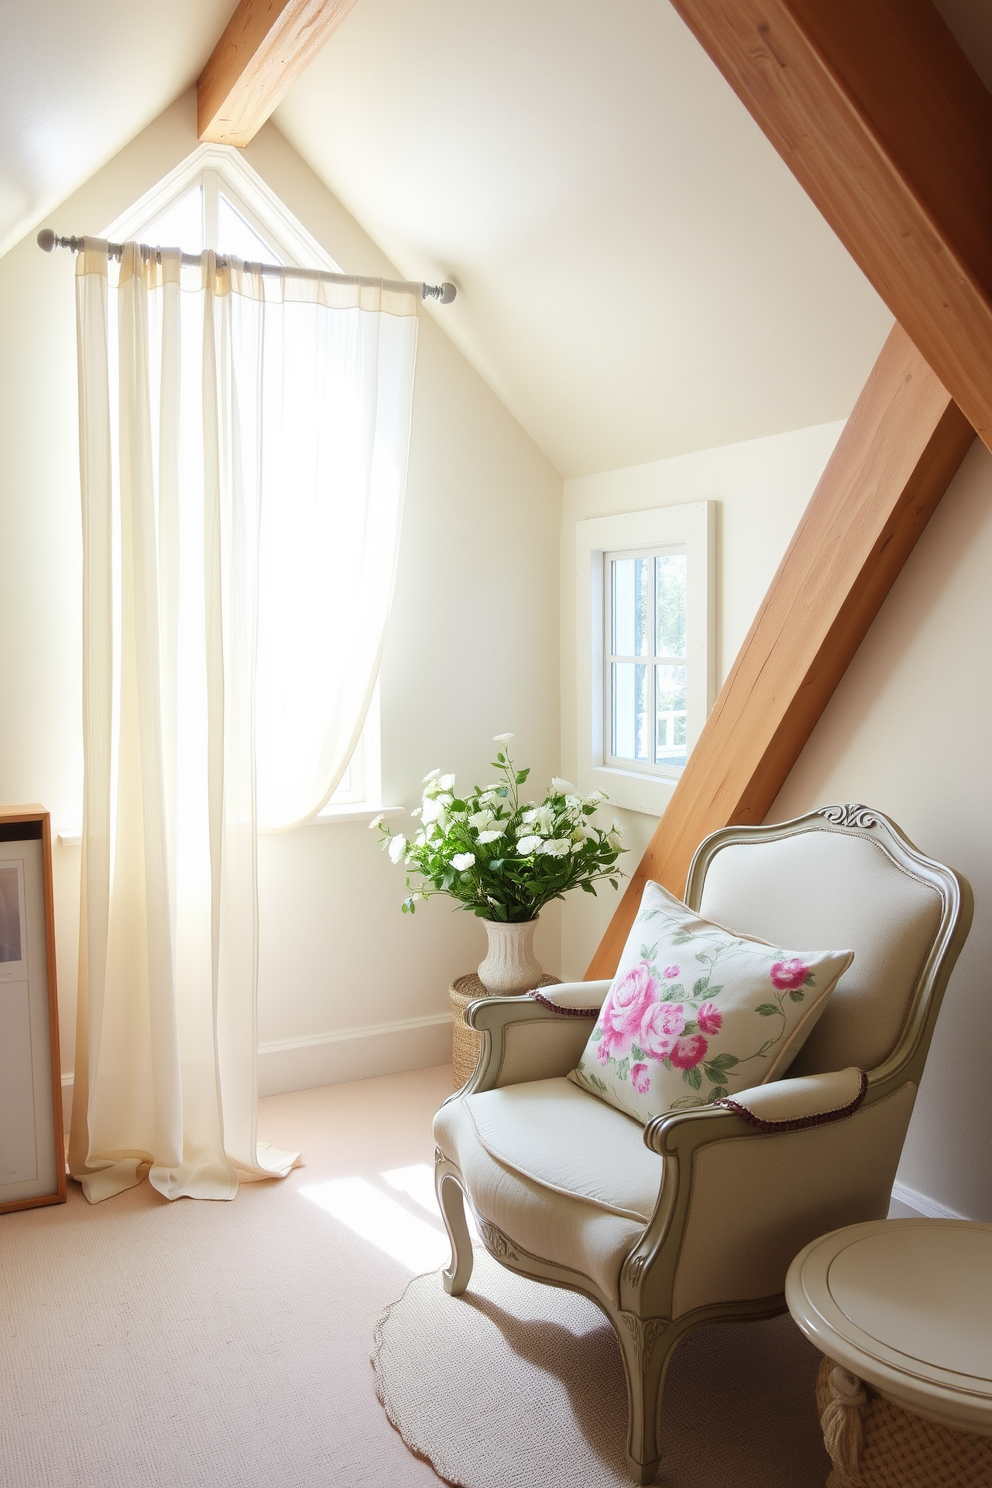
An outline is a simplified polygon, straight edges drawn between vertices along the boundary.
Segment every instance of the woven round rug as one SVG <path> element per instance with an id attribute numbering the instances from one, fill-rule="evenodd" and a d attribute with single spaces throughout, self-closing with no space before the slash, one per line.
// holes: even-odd
<path id="1" fill-rule="evenodd" d="M 459 1488 L 534 1488 L 534 1484 L 590 1488 L 631 1488 L 625 1462 L 626 1394 L 618 1346 L 604 1317 L 585 1297 L 518 1278 L 478 1249 L 470 1289 L 459 1299 L 446 1295 L 439 1272 L 417 1277 L 378 1320 L 372 1358 L 377 1393 L 390 1421 L 413 1452 L 427 1459 L 441 1478 Z M 814 1386 L 820 1356 L 785 1315 L 765 1322 L 701 1327 L 678 1344 L 670 1366 L 662 1410 L 662 1466 L 656 1482 L 669 1488 L 822 1488 L 830 1467 L 818 1425 Z"/>

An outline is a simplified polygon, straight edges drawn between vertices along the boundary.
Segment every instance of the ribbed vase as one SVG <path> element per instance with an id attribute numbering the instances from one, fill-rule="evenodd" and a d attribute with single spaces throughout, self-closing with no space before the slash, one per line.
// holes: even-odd
<path id="1" fill-rule="evenodd" d="M 536 919 L 520 923 L 507 923 L 483 920 L 488 936 L 488 953 L 478 968 L 478 974 L 488 994 L 496 996 L 518 995 L 536 987 L 542 975 L 542 967 L 534 955 L 533 942 L 537 923 Z"/>

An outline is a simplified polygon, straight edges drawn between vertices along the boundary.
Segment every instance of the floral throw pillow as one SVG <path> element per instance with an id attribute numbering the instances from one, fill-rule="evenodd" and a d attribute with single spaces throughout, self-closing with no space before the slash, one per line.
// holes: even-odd
<path id="1" fill-rule="evenodd" d="M 642 1122 L 664 1112 L 704 1105 L 764 1082 L 784 1072 L 813 1027 L 837 981 L 854 959 L 852 950 L 814 952 L 782 949 L 734 933 L 693 913 L 658 884 L 649 881 L 610 991 L 571 1080 Z"/>

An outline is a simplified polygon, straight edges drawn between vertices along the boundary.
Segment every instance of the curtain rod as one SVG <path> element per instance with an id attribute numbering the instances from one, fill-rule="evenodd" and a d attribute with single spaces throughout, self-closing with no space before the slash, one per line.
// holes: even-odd
<path id="1" fill-rule="evenodd" d="M 44 229 L 37 234 L 37 244 L 45 252 L 51 252 L 57 247 L 76 253 L 83 249 L 84 238 L 75 236 L 67 237 L 58 235 L 51 229 Z M 415 290 L 419 287 L 421 300 L 434 300 L 442 304 L 450 304 L 456 297 L 456 286 L 446 281 L 440 285 L 420 284 L 410 281 L 404 286 Z M 253 265 L 263 273 L 274 275 L 286 272 L 320 280 L 337 281 L 351 279 L 356 276 L 339 275 L 320 270 L 296 270 L 278 265 L 260 263 Z M 119 261 L 122 257 L 124 244 L 109 242 L 107 246 L 109 256 Z M 198 265 L 202 255 L 182 253 L 181 262 L 188 265 Z M 218 262 L 224 264 L 229 260 L 223 255 L 218 255 Z"/>

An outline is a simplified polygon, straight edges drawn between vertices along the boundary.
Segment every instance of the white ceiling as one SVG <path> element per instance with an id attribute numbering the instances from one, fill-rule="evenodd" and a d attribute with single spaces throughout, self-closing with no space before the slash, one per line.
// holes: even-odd
<path id="1" fill-rule="evenodd" d="M 437 318 L 564 474 L 590 472 L 843 417 L 853 403 L 890 322 L 883 306 L 665 0 L 362 0 L 276 113 L 277 125 L 407 276 L 455 278 L 461 295 Z M 194 81 L 233 7 L 233 0 L 171 0 L 167 8 L 99 0 L 0 0 L 0 252 L 26 232 Z M 991 87 L 992 7 L 987 0 L 936 0 Z"/>
<path id="2" fill-rule="evenodd" d="M 0 0 L 0 255 L 105 163 L 194 82 L 233 10 L 233 0 L 168 0 L 168 6 L 101 0 Z"/>

